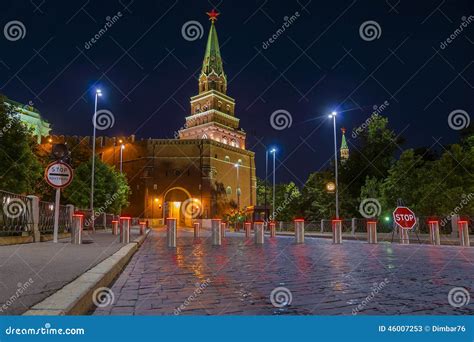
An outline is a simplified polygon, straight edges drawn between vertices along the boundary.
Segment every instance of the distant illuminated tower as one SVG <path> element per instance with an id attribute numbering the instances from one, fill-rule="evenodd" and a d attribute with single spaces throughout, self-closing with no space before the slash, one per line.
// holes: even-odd
<path id="1" fill-rule="evenodd" d="M 340 151 L 340 155 L 341 163 L 345 163 L 349 157 L 349 149 L 346 141 L 345 134 L 346 130 L 345 128 L 341 128 L 342 133 L 342 137 Z"/>

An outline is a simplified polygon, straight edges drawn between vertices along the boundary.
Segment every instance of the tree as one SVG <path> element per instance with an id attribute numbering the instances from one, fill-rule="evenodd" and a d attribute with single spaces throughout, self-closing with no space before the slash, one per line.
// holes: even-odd
<path id="1" fill-rule="evenodd" d="M 0 94 L 0 189 L 16 193 L 29 194 L 33 193 L 36 184 L 42 180 L 42 168 L 35 156 L 34 151 L 36 147 L 36 143 L 31 131 L 26 125 L 21 122 L 15 111 L 13 106 L 6 104 L 6 97 Z"/>
<path id="2" fill-rule="evenodd" d="M 329 171 L 323 171 L 321 172 L 315 172 L 310 174 L 302 190 L 298 206 L 299 208 L 299 214 L 309 221 L 314 221 L 322 219 L 327 219 L 335 216 L 335 193 L 329 193 L 326 189 L 326 184 L 331 181 L 333 181 L 333 174 Z"/>
<path id="3" fill-rule="evenodd" d="M 367 178 L 372 179 L 383 180 L 388 176 L 388 172 L 395 161 L 395 153 L 400 145 L 403 141 L 388 126 L 388 119 L 379 115 L 372 115 L 366 129 L 359 134 L 357 139 L 353 142 L 349 159 L 345 163 L 341 165 L 339 181 L 339 194 L 341 198 L 341 212 L 345 212 L 349 216 L 357 215 L 361 196 L 361 189 L 366 183 Z"/>
<path id="4" fill-rule="evenodd" d="M 95 164 L 94 210 L 100 210 L 104 212 L 110 212 L 118 214 L 122 208 L 128 206 L 128 198 L 130 193 L 130 189 L 125 176 L 119 172 L 113 167 L 106 164 L 96 157 Z M 73 181 L 64 191 L 64 198 L 69 202 L 80 208 L 88 208 L 90 203 L 90 181 L 92 165 L 91 161 L 80 164 L 75 171 Z"/>

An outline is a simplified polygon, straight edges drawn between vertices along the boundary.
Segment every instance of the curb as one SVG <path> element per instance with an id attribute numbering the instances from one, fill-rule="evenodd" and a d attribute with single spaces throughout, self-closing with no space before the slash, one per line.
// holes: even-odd
<path id="1" fill-rule="evenodd" d="M 149 228 L 144 235 L 139 237 L 132 242 L 124 246 L 112 255 L 78 277 L 53 294 L 31 308 L 22 315 L 29 316 L 71 315 L 86 315 L 94 305 L 92 299 L 95 290 L 102 287 L 107 287 L 121 272 L 123 268 L 129 261 L 134 254 L 143 243 L 151 230 Z"/>

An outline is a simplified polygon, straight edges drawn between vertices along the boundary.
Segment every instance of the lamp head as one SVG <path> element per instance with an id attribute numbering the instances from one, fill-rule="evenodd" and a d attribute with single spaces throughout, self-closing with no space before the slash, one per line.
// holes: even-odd
<path id="1" fill-rule="evenodd" d="M 102 92 L 101 89 L 96 89 L 96 92 L 97 96 L 100 96 L 98 97 L 102 96 Z"/>

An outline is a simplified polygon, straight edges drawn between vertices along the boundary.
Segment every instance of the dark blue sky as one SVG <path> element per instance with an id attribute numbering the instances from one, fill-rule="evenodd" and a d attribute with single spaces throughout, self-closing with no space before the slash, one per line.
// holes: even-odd
<path id="1" fill-rule="evenodd" d="M 332 155 L 332 127 L 325 115 L 332 110 L 345 111 L 338 119 L 339 127 L 344 126 L 350 131 L 369 117 L 373 106 L 389 101 L 389 105 L 384 112 L 394 129 L 407 139 L 406 146 L 432 146 L 440 136 L 443 145 L 457 140 L 457 132 L 449 128 L 447 120 L 450 111 L 461 109 L 472 115 L 474 108 L 473 102 L 474 68 L 473 64 L 474 22 L 470 23 L 444 50 L 439 47 L 474 11 L 473 2 L 468 0 L 424 1 L 391 0 L 387 1 L 209 1 L 84 1 L 26 0 L 5 2 L 0 16 L 2 28 L 12 20 L 19 20 L 26 29 L 25 37 L 14 42 L 0 36 L 0 91 L 12 99 L 26 103 L 31 100 L 52 125 L 54 134 L 89 135 L 92 131 L 93 97 L 92 88 L 97 81 L 104 93 L 99 107 L 111 110 L 115 117 L 115 125 L 105 134 L 136 134 L 138 138 L 172 138 L 189 112 L 189 97 L 197 94 L 197 77 L 200 71 L 209 25 L 205 12 L 216 6 L 220 13 L 217 29 L 229 82 L 228 94 L 236 99 L 236 113 L 248 135 L 248 147 L 257 153 L 257 174 L 263 176 L 265 146 L 279 145 L 278 180 L 294 180 L 298 185 L 306 180 L 308 173 L 322 167 Z M 276 131 L 270 124 L 270 115 L 279 108 L 288 111 L 292 118 L 292 127 Z M 197 21 L 204 27 L 203 38 L 192 41 L 184 39 L 181 30 L 187 21 Z M 375 21 L 381 29 L 380 38 L 370 41 L 362 40 L 358 28 L 366 21 Z M 84 45 L 106 24 L 106 17 L 120 12 L 124 15 L 87 50 Z M 296 11 L 300 16 L 265 50 L 262 46 Z M 349 145 L 358 144 L 348 134 Z"/>

